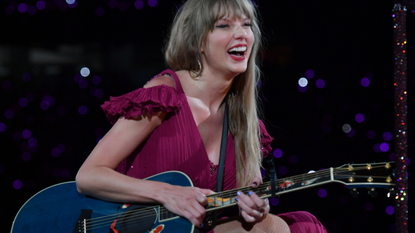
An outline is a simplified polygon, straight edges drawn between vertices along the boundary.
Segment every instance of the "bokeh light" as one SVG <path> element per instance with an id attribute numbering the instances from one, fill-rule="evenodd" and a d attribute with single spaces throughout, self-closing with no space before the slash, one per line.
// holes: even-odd
<path id="1" fill-rule="evenodd" d="M 9 109 L 5 111 L 5 117 L 8 119 L 12 119 L 14 115 L 14 114 L 13 110 Z"/>
<path id="2" fill-rule="evenodd" d="M 327 191 L 324 189 L 319 189 L 318 192 L 318 196 L 321 198 L 323 198 L 327 196 Z"/>
<path id="3" fill-rule="evenodd" d="M 59 157 L 60 153 L 60 150 L 57 148 L 53 148 L 51 151 L 51 155 L 54 157 Z"/>
<path id="4" fill-rule="evenodd" d="M 97 85 L 101 83 L 102 79 L 99 75 L 95 75 L 94 77 L 93 75 L 92 82 L 96 85 Z"/>
<path id="5" fill-rule="evenodd" d="M 66 147 L 62 144 L 58 144 L 56 148 L 58 149 L 60 153 L 64 153 L 66 149 Z"/>
<path id="6" fill-rule="evenodd" d="M 380 144 L 380 150 L 383 152 L 387 152 L 389 149 L 389 144 L 385 142 L 384 142 Z"/>
<path id="7" fill-rule="evenodd" d="M 306 87 L 308 84 L 308 80 L 306 78 L 302 77 L 298 80 L 298 83 L 301 88 L 302 87 Z"/>
<path id="8" fill-rule="evenodd" d="M 81 89 L 83 89 L 87 88 L 88 84 L 88 82 L 86 80 L 82 79 L 81 82 L 80 80 L 78 84 Z"/>
<path id="9" fill-rule="evenodd" d="M 0 132 L 4 132 L 6 129 L 6 125 L 2 122 L 0 122 Z"/>
<path id="10" fill-rule="evenodd" d="M 28 129 L 24 129 L 26 130 L 23 130 L 22 135 L 23 138 L 28 139 L 32 136 L 32 132 Z"/>
<path id="11" fill-rule="evenodd" d="M 388 215 L 392 215 L 393 214 L 395 210 L 393 206 L 390 206 L 386 207 L 385 211 Z"/>
<path id="12" fill-rule="evenodd" d="M 350 124 L 344 124 L 342 127 L 342 129 L 344 133 L 348 133 L 351 132 L 352 128 L 351 128 Z"/>
<path id="13" fill-rule="evenodd" d="M 277 148 L 277 150 L 276 148 L 273 152 L 273 156 L 276 158 L 281 158 L 283 154 L 282 150 Z"/>
<path id="14" fill-rule="evenodd" d="M 157 0 L 148 0 L 148 5 L 151 7 L 155 7 L 157 4 Z"/>
<path id="15" fill-rule="evenodd" d="M 380 145 L 381 144 L 377 143 L 373 146 L 373 150 L 377 153 L 378 153 L 382 150 L 380 150 Z"/>
<path id="16" fill-rule="evenodd" d="M 315 74 L 313 70 L 310 69 L 305 72 L 305 76 L 309 79 L 312 79 L 313 78 Z"/>
<path id="17" fill-rule="evenodd" d="M 390 141 L 392 138 L 392 134 L 389 132 L 385 132 L 383 135 L 383 139 L 386 141 Z"/>
<path id="18" fill-rule="evenodd" d="M 369 139 L 374 139 L 376 137 L 376 133 L 372 130 L 369 130 L 366 135 Z"/>
<path id="19" fill-rule="evenodd" d="M 289 172 L 288 171 L 287 167 L 283 166 L 281 166 L 281 168 L 280 166 L 278 170 L 279 174 L 284 175 L 285 175 Z"/>
<path id="20" fill-rule="evenodd" d="M 77 1 L 73 1 L 75 2 L 72 4 L 68 4 L 68 7 L 74 9 L 72 8 L 76 8 L 77 4 Z"/>
<path id="21" fill-rule="evenodd" d="M 362 123 L 364 120 L 364 115 L 360 113 L 358 113 L 357 115 L 356 113 L 355 119 L 357 123 Z"/>
<path id="22" fill-rule="evenodd" d="M 22 160 L 27 162 L 28 161 L 30 160 L 32 156 L 31 153 L 27 152 L 24 152 L 22 155 Z"/>
<path id="23" fill-rule="evenodd" d="M 318 79 L 316 82 L 316 86 L 321 89 L 322 88 L 326 87 L 325 86 L 325 81 L 321 79 Z"/>
<path id="24" fill-rule="evenodd" d="M 365 209 L 368 211 L 372 211 L 374 207 L 373 203 L 369 202 L 368 201 L 365 205 Z"/>
<path id="25" fill-rule="evenodd" d="M 103 16 L 105 12 L 104 8 L 102 7 L 97 7 L 95 11 L 96 15 L 99 16 Z M 81 69 L 81 74 L 82 76 L 87 77 L 89 74 L 89 70 L 84 72 L 84 74 L 83 74 Z M 87 74 L 88 75 L 84 76 L 85 74 L 86 72 Z M 81 68 L 83 69 L 85 68 Z"/>
<path id="26" fill-rule="evenodd" d="M 137 0 L 134 4 L 135 8 L 140 9 L 142 9 L 144 6 L 144 2 L 140 0 Z"/>
<path id="27" fill-rule="evenodd" d="M 271 197 L 269 200 L 271 205 L 274 206 L 278 205 L 279 203 L 279 199 L 275 197 Z"/>
<path id="28" fill-rule="evenodd" d="M 32 137 L 30 138 L 29 138 L 28 142 L 29 146 L 34 147 L 38 144 L 36 143 L 38 143 L 36 138 Z"/>
<path id="29" fill-rule="evenodd" d="M 18 11 L 22 13 L 26 12 L 27 10 L 27 5 L 23 3 L 22 3 L 18 5 Z"/>
<path id="30" fill-rule="evenodd" d="M 298 86 L 298 90 L 301 92 L 305 92 L 307 89 L 307 87 L 304 87 Z"/>
<path id="31" fill-rule="evenodd" d="M 28 100 L 25 98 L 20 98 L 19 101 L 19 105 L 22 107 L 26 107 L 28 104 Z"/>
<path id="32" fill-rule="evenodd" d="M 82 69 L 81 67 L 80 73 L 82 76 L 83 77 L 88 77 L 90 74 L 90 69 L 87 67 L 83 67 Z"/>
<path id="33" fill-rule="evenodd" d="M 38 1 L 36 4 L 36 6 L 38 10 L 42 10 L 45 9 L 46 5 L 46 3 L 45 2 L 41 0 L 42 1 Z"/>
<path id="34" fill-rule="evenodd" d="M 81 74 L 78 73 L 74 75 L 74 81 L 78 83 L 82 80 L 83 80 L 83 78 Z"/>
<path id="35" fill-rule="evenodd" d="M 296 164 L 298 161 L 298 157 L 295 155 L 291 155 L 290 157 L 289 155 L 289 160 L 291 164 Z"/>
<path id="36" fill-rule="evenodd" d="M 13 183 L 13 187 L 18 190 L 22 188 L 22 182 L 19 180 L 15 180 Z"/>
<path id="37" fill-rule="evenodd" d="M 67 4 L 69 4 L 70 5 L 75 3 L 75 0 L 66 0 Z"/>
<path id="38" fill-rule="evenodd" d="M 50 105 L 48 101 L 44 100 L 40 103 L 40 108 L 44 110 L 45 110 L 49 109 Z"/>
<path id="39" fill-rule="evenodd" d="M 361 79 L 361 85 L 364 87 L 368 87 L 370 84 L 370 80 L 367 78 L 365 77 Z"/>
<path id="40" fill-rule="evenodd" d="M 88 111 L 88 108 L 87 107 L 82 105 L 82 107 L 81 105 L 78 109 L 79 114 L 82 115 L 86 115 Z"/>
<path id="41" fill-rule="evenodd" d="M 411 161 L 410 158 L 407 157 L 407 166 L 409 166 Z"/>

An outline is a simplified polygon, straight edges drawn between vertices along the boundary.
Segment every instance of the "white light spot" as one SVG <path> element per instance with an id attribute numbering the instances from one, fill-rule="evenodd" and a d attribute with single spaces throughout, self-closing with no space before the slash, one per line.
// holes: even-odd
<path id="1" fill-rule="evenodd" d="M 70 5 L 75 3 L 75 0 L 66 0 L 67 4 L 69 4 Z"/>
<path id="2" fill-rule="evenodd" d="M 303 78 L 300 78 L 298 82 L 299 86 L 304 87 L 306 87 L 308 85 L 308 81 L 305 77 L 301 77 Z"/>
<path id="3" fill-rule="evenodd" d="M 314 170 L 310 170 L 308 173 L 308 174 L 315 173 L 315 171 Z"/>
<path id="4" fill-rule="evenodd" d="M 85 67 L 84 67 L 80 70 L 80 74 L 84 77 L 88 77 L 90 75 L 90 71 L 89 68 Z"/>
<path id="5" fill-rule="evenodd" d="M 348 133 L 352 130 L 351 126 L 348 124 L 344 124 L 342 128 L 343 132 Z"/>

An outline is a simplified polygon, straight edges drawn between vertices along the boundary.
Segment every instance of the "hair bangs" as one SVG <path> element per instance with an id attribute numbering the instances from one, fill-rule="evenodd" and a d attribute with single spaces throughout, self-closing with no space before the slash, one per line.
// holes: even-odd
<path id="1" fill-rule="evenodd" d="M 252 20 L 255 19 L 254 7 L 252 2 L 250 1 L 238 0 L 220 0 L 218 1 L 211 1 L 212 6 L 208 7 L 213 10 L 210 10 L 211 14 L 210 21 L 210 30 L 213 30 L 214 26 L 214 25 L 218 20 L 222 18 L 233 17 L 241 18 L 244 16 Z"/>

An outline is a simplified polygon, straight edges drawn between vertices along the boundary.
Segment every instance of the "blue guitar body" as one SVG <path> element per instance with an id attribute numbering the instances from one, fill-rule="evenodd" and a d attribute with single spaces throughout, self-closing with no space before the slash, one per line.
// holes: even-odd
<path id="1" fill-rule="evenodd" d="M 26 202 L 19 211 L 14 220 L 11 233 L 103 233 L 133 233 L 187 232 L 192 233 L 195 227 L 186 219 L 173 214 L 160 205 L 128 205 L 103 201 L 80 194 L 77 191 L 75 181 L 62 183 L 47 188 L 39 192 Z M 181 186 L 194 186 L 188 176 L 183 173 L 175 171 L 171 171 L 158 174 L 148 178 L 146 180 L 158 181 Z"/>

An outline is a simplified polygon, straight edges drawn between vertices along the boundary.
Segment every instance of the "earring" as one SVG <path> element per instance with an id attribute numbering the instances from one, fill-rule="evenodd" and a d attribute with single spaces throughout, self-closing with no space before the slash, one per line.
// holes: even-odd
<path id="1" fill-rule="evenodd" d="M 200 61 L 198 59 L 199 71 L 200 73 L 202 69 L 202 67 Z"/>

